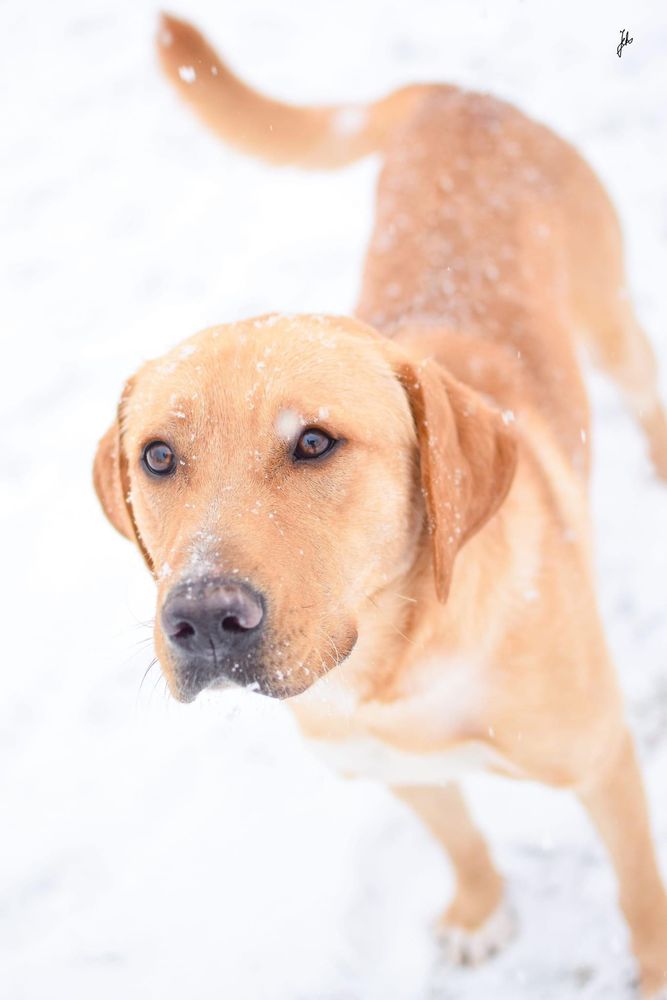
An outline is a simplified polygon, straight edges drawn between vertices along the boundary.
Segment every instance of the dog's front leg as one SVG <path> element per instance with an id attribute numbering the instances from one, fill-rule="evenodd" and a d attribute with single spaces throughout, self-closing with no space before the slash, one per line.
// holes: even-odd
<path id="1" fill-rule="evenodd" d="M 456 882 L 454 898 L 441 917 L 439 927 L 448 957 L 458 964 L 478 964 L 501 949 L 514 934 L 514 917 L 504 901 L 503 880 L 495 868 L 485 840 L 474 824 L 458 785 L 450 784 L 445 786 L 409 786 L 393 787 L 392 791 L 414 811 L 448 854 L 453 866 Z"/>
<path id="2" fill-rule="evenodd" d="M 658 1000 L 667 1000 L 667 898 L 660 876 L 651 835 L 646 800 L 632 740 L 625 731 L 618 751 L 606 764 L 596 781 L 579 791 L 579 795 L 606 845 L 614 865 L 619 885 L 620 902 L 630 929 L 634 952 L 638 961 L 642 996 Z"/>

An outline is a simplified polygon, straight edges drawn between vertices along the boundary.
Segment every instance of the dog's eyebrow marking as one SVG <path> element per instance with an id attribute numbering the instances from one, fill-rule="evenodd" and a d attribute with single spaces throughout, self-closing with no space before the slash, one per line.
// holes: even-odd
<path id="1" fill-rule="evenodd" d="M 275 422 L 275 429 L 279 436 L 284 440 L 291 440 L 304 427 L 304 420 L 297 412 L 290 409 L 284 409 L 278 412 Z"/>

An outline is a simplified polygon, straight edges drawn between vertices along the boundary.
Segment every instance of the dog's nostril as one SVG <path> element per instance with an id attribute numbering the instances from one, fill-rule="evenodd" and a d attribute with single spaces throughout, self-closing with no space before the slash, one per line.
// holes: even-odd
<path id="1" fill-rule="evenodd" d="M 243 632 L 248 630 L 248 627 L 243 625 L 237 616 L 233 615 L 227 615 L 222 620 L 222 628 L 224 632 L 235 633 Z"/>
<path id="2" fill-rule="evenodd" d="M 218 649 L 221 653 L 228 652 L 240 644 L 245 646 L 257 641 L 264 613 L 262 598 L 248 586 L 234 581 L 205 579 L 178 586 L 168 595 L 161 612 L 165 638 L 180 655 L 212 657 L 216 658 Z"/>
<path id="3" fill-rule="evenodd" d="M 187 639 L 195 634 L 195 629 L 189 622 L 183 621 L 178 623 L 176 627 L 169 637 L 177 641 Z"/>

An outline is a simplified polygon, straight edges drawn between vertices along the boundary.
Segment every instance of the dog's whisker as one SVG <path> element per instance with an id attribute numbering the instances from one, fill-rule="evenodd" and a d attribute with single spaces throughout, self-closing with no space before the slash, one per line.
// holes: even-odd
<path id="1" fill-rule="evenodd" d="M 401 594 L 397 592 L 392 592 L 392 596 L 395 596 L 407 602 L 417 604 L 418 602 L 416 598 Z"/>
<path id="2" fill-rule="evenodd" d="M 145 671 L 140 682 L 138 691 L 141 692 L 144 683 L 149 673 L 158 661 L 157 656 L 151 660 L 151 661 Z"/>
<path id="3" fill-rule="evenodd" d="M 127 627 L 130 629 L 135 630 L 143 628 L 154 628 L 155 622 L 155 618 L 144 621 L 137 620 L 134 624 Z"/>
<path id="4" fill-rule="evenodd" d="M 132 648 L 135 650 L 144 648 L 149 645 L 153 643 L 153 637 L 152 635 L 138 640 L 132 644 Z"/>
<path id="5" fill-rule="evenodd" d="M 384 623 L 407 642 L 411 645 L 416 645 L 414 641 L 402 631 L 392 622 L 388 619 L 376 602 L 370 595 L 366 595 L 366 599 L 374 606 L 381 617 Z"/>
<path id="6" fill-rule="evenodd" d="M 134 630 L 144 628 L 154 628 L 155 624 L 155 616 L 145 620 L 140 619 L 130 610 L 130 614 L 134 621 L 132 625 L 125 626 L 129 630 Z"/>

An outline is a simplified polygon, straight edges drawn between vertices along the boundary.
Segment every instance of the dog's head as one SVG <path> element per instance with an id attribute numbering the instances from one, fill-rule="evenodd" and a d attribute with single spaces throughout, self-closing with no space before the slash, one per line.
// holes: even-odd
<path id="1" fill-rule="evenodd" d="M 281 698 L 298 694 L 351 654 L 366 601 L 408 573 L 424 543 L 432 548 L 435 587 L 441 600 L 446 600 L 456 550 L 497 510 L 509 488 L 515 465 L 515 444 L 498 414 L 471 390 L 458 383 L 434 361 L 414 363 L 400 349 L 355 320 L 317 316 L 270 316 L 203 331 L 159 360 L 149 363 L 126 384 L 115 422 L 99 444 L 94 471 L 95 489 L 114 527 L 138 545 L 158 584 L 156 648 L 173 695 L 188 701 L 206 687 L 232 681 Z"/>

